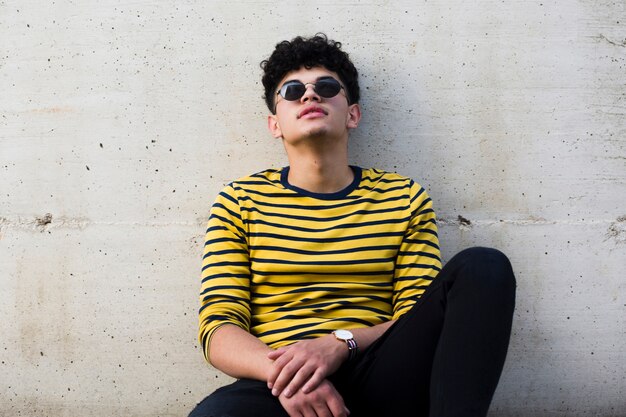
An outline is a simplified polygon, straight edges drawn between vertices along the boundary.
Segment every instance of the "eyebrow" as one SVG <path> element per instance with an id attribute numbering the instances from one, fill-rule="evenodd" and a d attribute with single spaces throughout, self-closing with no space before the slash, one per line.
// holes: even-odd
<path id="1" fill-rule="evenodd" d="M 326 79 L 334 79 L 338 81 L 335 77 L 328 75 L 324 75 L 326 76 L 321 76 L 315 79 L 315 82 Z M 286 80 L 284 83 L 280 84 L 281 86 L 287 84 L 285 83 L 296 81 L 304 84 L 308 84 L 310 83 L 305 83 L 302 81 L 298 79 L 288 79 L 290 80 Z"/>

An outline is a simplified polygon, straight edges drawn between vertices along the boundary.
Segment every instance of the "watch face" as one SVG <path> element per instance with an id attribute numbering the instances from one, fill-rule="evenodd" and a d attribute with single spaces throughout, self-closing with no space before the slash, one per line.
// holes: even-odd
<path id="1" fill-rule="evenodd" d="M 346 330 L 336 330 L 334 333 L 337 338 L 343 340 L 348 340 L 353 339 L 353 335 L 350 331 Z"/>

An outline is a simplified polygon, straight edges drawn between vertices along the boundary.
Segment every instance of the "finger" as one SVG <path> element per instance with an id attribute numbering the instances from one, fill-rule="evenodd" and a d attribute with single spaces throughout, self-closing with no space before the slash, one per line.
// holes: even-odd
<path id="1" fill-rule="evenodd" d="M 317 388 L 320 384 L 326 377 L 325 373 L 319 367 L 310 377 L 302 387 L 302 391 L 306 394 L 311 392 Z"/>
<path id="2" fill-rule="evenodd" d="M 285 389 L 284 388 L 283 394 L 288 398 L 298 391 L 314 374 L 315 368 L 310 366 L 302 366 L 297 372 L 290 381 Z"/>
<path id="3" fill-rule="evenodd" d="M 325 402 L 323 402 L 323 403 L 315 405 L 315 411 L 317 416 L 320 417 L 333 417 L 333 415 L 331 411 Z"/>
<path id="4" fill-rule="evenodd" d="M 275 350 L 270 351 L 267 355 L 268 358 L 274 360 L 278 359 L 281 356 L 288 350 L 288 347 L 282 347 Z"/>
<path id="5" fill-rule="evenodd" d="M 302 410 L 296 409 L 295 410 L 291 410 L 293 411 L 289 413 L 290 417 L 306 417 L 306 415 Z"/>
<path id="6" fill-rule="evenodd" d="M 294 407 L 288 407 L 283 405 L 284 408 L 290 417 L 303 417 L 303 415 L 300 410 Z"/>
<path id="7" fill-rule="evenodd" d="M 300 410 L 303 416 L 306 417 L 319 417 L 313 407 L 307 406 Z"/>
<path id="8" fill-rule="evenodd" d="M 300 369 L 304 363 L 301 359 L 294 359 L 284 366 L 277 377 L 273 383 L 272 392 L 273 395 L 276 396 L 280 395 L 285 387 L 287 386 L 294 376 Z"/>
<path id="9" fill-rule="evenodd" d="M 335 395 L 330 396 L 327 402 L 328 407 L 333 417 L 347 417 L 350 413 L 343 400 L 339 393 L 335 391 Z"/>
<path id="10" fill-rule="evenodd" d="M 284 367 L 291 361 L 292 357 L 291 355 L 284 355 L 284 354 L 272 364 L 272 367 L 267 379 L 269 389 L 272 389 L 278 377 L 281 373 Z"/>

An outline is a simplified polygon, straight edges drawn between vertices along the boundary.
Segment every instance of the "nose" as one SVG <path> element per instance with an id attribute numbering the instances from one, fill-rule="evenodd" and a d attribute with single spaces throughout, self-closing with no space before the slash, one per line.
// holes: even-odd
<path id="1" fill-rule="evenodd" d="M 305 86 L 305 92 L 301 98 L 301 102 L 305 103 L 308 101 L 320 101 L 321 97 L 315 92 L 315 84 L 313 83 L 306 83 Z"/>

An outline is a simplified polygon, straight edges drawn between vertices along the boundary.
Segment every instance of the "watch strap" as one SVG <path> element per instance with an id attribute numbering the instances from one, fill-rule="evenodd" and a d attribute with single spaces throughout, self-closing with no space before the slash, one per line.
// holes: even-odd
<path id="1" fill-rule="evenodd" d="M 352 361 L 356 357 L 358 353 L 358 347 L 357 343 L 354 339 L 352 334 L 350 331 L 342 330 L 332 331 L 338 341 L 344 342 L 347 346 L 349 351 L 348 361 Z"/>
<path id="2" fill-rule="evenodd" d="M 355 340 L 353 339 L 352 339 L 345 340 L 349 350 L 349 355 L 348 360 L 349 362 L 355 359 L 357 355 L 358 351 L 358 346 Z"/>

